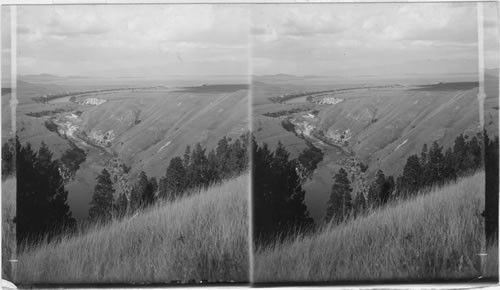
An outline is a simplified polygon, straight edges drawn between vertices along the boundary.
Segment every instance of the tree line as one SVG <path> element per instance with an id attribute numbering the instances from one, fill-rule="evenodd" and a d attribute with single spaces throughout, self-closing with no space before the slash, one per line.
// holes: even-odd
<path id="1" fill-rule="evenodd" d="M 116 194 L 110 173 L 106 168 L 98 175 L 89 210 L 88 223 L 104 223 L 116 218 L 122 218 L 154 204 L 160 200 L 172 200 L 183 197 L 194 189 L 206 187 L 243 173 L 248 167 L 249 162 L 248 149 L 248 134 L 234 140 L 224 137 L 219 140 L 216 148 L 209 151 L 198 142 L 193 149 L 188 145 L 182 158 L 178 156 L 171 159 L 164 176 L 159 181 L 154 177 L 148 178 L 145 172 L 141 171 L 128 196 L 123 192 Z M 2 178 L 15 175 L 17 182 L 17 191 L 16 198 L 17 214 L 15 218 L 18 245 L 34 243 L 43 238 L 52 239 L 63 233 L 67 234 L 76 231 L 77 224 L 67 203 L 68 192 L 65 188 L 64 168 L 79 169 L 79 163 L 85 159 L 81 151 L 72 147 L 58 159 L 53 159 L 53 154 L 43 141 L 38 151 L 34 151 L 30 143 L 22 145 L 17 136 L 8 140 L 2 147 Z"/>
<path id="2" fill-rule="evenodd" d="M 347 172 L 343 167 L 335 175 L 328 202 L 324 222 L 340 223 L 351 217 L 359 216 L 386 204 L 391 201 L 407 198 L 425 192 L 434 186 L 438 186 L 479 170 L 485 163 L 487 199 L 491 199 L 492 209 L 486 211 L 484 215 L 491 220 L 489 228 L 494 234 L 498 227 L 498 137 L 491 141 L 485 131 L 482 137 L 480 133 L 472 138 L 462 134 L 456 137 L 453 146 L 444 150 L 436 140 L 428 147 L 425 143 L 419 155 L 412 155 L 407 159 L 402 175 L 396 179 L 392 176 L 386 176 L 382 170 L 377 170 L 367 192 L 358 192 L 354 194 Z M 272 152 L 266 143 L 259 145 L 252 137 L 252 170 L 253 240 L 256 245 L 265 245 L 284 238 L 298 231 L 305 232 L 314 230 L 315 225 L 304 202 L 305 192 L 302 187 L 307 178 L 301 178 L 300 169 L 304 160 L 311 160 L 306 157 L 315 156 L 314 152 L 302 152 L 298 158 L 291 159 L 290 154 L 280 142 Z M 484 141 L 486 158 L 482 159 Z"/>
<path id="3" fill-rule="evenodd" d="M 326 222 L 340 223 L 348 218 L 365 213 L 369 209 L 373 209 L 383 205 L 392 200 L 403 199 L 425 192 L 434 186 L 439 186 L 476 171 L 483 166 L 481 134 L 471 137 L 460 134 L 454 141 L 453 145 L 445 150 L 435 140 L 430 147 L 425 143 L 419 155 L 414 154 L 408 157 L 401 176 L 394 180 L 393 176 L 386 176 L 382 170 L 378 169 L 367 192 L 358 192 L 353 195 L 351 185 L 345 170 L 341 168 L 335 176 L 328 203 L 325 218 Z M 495 141 L 490 141 L 485 131 L 484 137 L 489 147 L 494 146 L 489 143 L 498 142 L 498 136 Z"/>
<path id="4" fill-rule="evenodd" d="M 259 146 L 252 135 L 251 145 L 252 149 L 252 193 L 253 241 L 258 245 L 266 244 L 277 240 L 297 231 L 308 231 L 314 229 L 314 223 L 304 202 L 305 192 L 302 187 L 303 183 L 309 178 L 323 157 L 322 151 L 311 144 L 294 159 L 290 158 L 290 154 L 280 141 L 275 150 L 271 151 L 266 142 Z"/>
<path id="5" fill-rule="evenodd" d="M 22 146 L 17 136 L 15 140 L 11 139 L 2 146 L 2 179 L 14 174 L 17 181 L 16 204 L 16 216 L 14 220 L 16 224 L 16 238 L 18 246 L 28 243 L 32 243 L 44 238 L 50 240 L 63 232 L 73 232 L 76 228 L 76 222 L 67 203 L 68 192 L 64 188 L 65 181 L 60 169 L 63 165 L 61 161 L 53 158 L 53 154 L 43 141 L 37 151 L 33 150 L 29 142 Z"/>
<path id="6" fill-rule="evenodd" d="M 115 218 L 120 218 L 134 213 L 141 209 L 146 208 L 161 200 L 167 200 L 171 201 L 185 196 L 194 189 L 207 187 L 226 179 L 240 175 L 247 169 L 249 161 L 248 152 L 248 135 L 245 134 L 234 140 L 224 137 L 219 140 L 216 147 L 208 152 L 200 143 L 195 144 L 193 149 L 188 145 L 185 149 L 183 156 L 172 157 L 163 176 L 158 180 L 154 177 L 149 178 L 144 171 L 140 172 L 138 178 L 128 196 L 123 191 L 115 196 L 115 192 L 110 174 L 107 170 L 103 169 L 97 180 L 89 211 L 89 219 L 93 222 L 107 222 Z"/>

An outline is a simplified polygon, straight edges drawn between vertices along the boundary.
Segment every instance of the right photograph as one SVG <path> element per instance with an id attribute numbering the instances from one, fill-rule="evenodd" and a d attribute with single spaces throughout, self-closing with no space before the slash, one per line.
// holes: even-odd
<path id="1" fill-rule="evenodd" d="M 313 283 L 343 284 L 351 283 L 493 282 L 498 280 L 498 44 L 498 3 L 383 3 L 349 4 L 291 4 L 257 5 L 252 7 L 251 49 L 252 77 L 252 240 L 253 262 L 252 280 L 255 285 Z"/>

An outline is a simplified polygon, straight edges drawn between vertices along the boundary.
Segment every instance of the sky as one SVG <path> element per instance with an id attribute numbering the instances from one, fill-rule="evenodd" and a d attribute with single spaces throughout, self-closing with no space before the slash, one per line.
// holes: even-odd
<path id="1" fill-rule="evenodd" d="M 478 68 L 476 3 L 432 3 L 338 4 L 282 4 L 248 5 L 209 4 L 201 5 L 84 5 L 18 6 L 17 11 L 17 70 L 20 75 L 45 73 L 64 76 L 163 78 L 174 75 L 245 75 L 249 73 L 258 75 L 282 73 L 300 75 L 362 76 L 367 75 L 387 76 L 442 74 L 476 74 Z M 498 67 L 498 28 L 496 3 L 485 4 L 485 54 L 487 67 Z"/>
<path id="2" fill-rule="evenodd" d="M 68 6 L 20 6 L 17 11 L 18 25 L 18 73 L 22 75 L 47 73 L 64 76 L 119 77 L 141 77 L 152 78 L 170 75 L 223 75 L 248 74 L 248 51 L 249 11 L 240 6 L 230 5 L 72 5 Z"/>
<path id="3" fill-rule="evenodd" d="M 477 27 L 477 12 L 475 3 L 458 4 L 442 3 L 418 3 L 356 4 L 275 5 L 254 7 L 251 27 L 253 43 L 252 52 L 254 74 L 260 75 L 282 73 L 298 75 L 326 75 L 349 76 L 378 75 L 393 76 L 412 74 L 446 74 L 477 73 L 478 68 Z M 485 4 L 485 54 L 488 67 L 498 67 L 498 38 L 497 11 L 496 4 Z"/>

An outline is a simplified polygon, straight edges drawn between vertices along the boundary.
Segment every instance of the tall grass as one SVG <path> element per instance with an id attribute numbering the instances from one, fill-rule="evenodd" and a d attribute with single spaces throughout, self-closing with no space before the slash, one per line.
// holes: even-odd
<path id="1" fill-rule="evenodd" d="M 242 176 L 174 202 L 160 204 L 133 217 L 89 230 L 85 233 L 48 243 L 44 242 L 34 247 L 22 249 L 18 257 L 19 262 L 16 281 L 23 284 L 40 283 L 162 283 L 177 280 L 182 282 L 217 281 L 231 281 L 244 282 L 249 280 L 248 223 L 248 209 L 247 192 L 248 176 Z"/>
<path id="2" fill-rule="evenodd" d="M 306 235 L 298 234 L 284 242 L 257 249 L 255 255 L 254 282 L 330 281 L 371 281 L 404 280 L 422 281 L 452 279 L 474 279 L 482 274 L 479 254 L 484 236 L 483 219 L 480 214 L 484 208 L 484 173 L 479 173 L 412 199 L 391 205 L 365 216 L 354 219 L 337 226 L 327 225 L 314 234 Z M 498 263 L 496 256 L 487 256 L 491 263 Z"/>
<path id="3" fill-rule="evenodd" d="M 12 280 L 15 264 L 8 260 L 14 260 L 16 251 L 16 228 L 13 220 L 16 214 L 16 178 L 12 177 L 2 181 L 2 205 L 1 209 L 2 213 L 2 260 L 1 258 L 2 266 L 2 279 Z"/>

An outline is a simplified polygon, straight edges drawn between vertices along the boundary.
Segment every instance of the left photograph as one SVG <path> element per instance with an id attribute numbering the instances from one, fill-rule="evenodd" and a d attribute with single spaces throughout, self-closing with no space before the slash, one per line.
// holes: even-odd
<path id="1" fill-rule="evenodd" d="M 3 222 L 2 241 L 2 273 L 17 285 L 111 283 L 182 284 L 247 283 L 249 279 L 249 150 L 248 11 L 239 5 L 207 5 L 83 5 L 2 7 L 2 80 L 2 216 Z"/>

